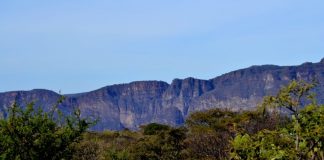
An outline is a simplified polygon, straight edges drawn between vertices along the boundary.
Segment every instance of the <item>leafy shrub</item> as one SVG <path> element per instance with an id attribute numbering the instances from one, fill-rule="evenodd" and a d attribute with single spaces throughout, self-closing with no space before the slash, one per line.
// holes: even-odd
<path id="1" fill-rule="evenodd" d="M 73 144 L 79 142 L 83 133 L 87 130 L 91 123 L 85 120 L 80 118 L 80 113 L 77 109 L 72 116 L 63 116 L 57 109 L 58 104 L 62 102 L 61 98 L 51 112 L 45 112 L 40 108 L 35 109 L 34 103 L 29 103 L 26 108 L 22 108 L 15 102 L 9 110 L 8 118 L 0 120 L 0 158 L 5 159 L 19 159 L 23 160 L 36 159 L 46 159 L 50 160 L 59 159 L 72 159 Z"/>
<path id="2" fill-rule="evenodd" d="M 144 135 L 154 135 L 162 131 L 168 130 L 169 128 L 169 126 L 161 124 L 153 123 L 151 123 L 145 126 L 144 127 Z"/>

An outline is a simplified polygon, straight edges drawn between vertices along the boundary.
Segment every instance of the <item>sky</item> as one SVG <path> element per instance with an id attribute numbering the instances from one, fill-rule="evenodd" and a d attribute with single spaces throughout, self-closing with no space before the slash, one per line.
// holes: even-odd
<path id="1" fill-rule="evenodd" d="M 282 65 L 298 65 L 305 62 L 319 62 L 324 56 L 324 0 L 270 0 L 266 1 L 254 0 L 93 0 L 30 0 L 26 1 L 18 0 L 0 0 L 0 92 L 16 90 L 27 90 L 43 88 L 66 94 L 90 91 L 109 85 L 142 80 L 161 80 L 169 83 L 175 78 L 195 77 L 201 79 L 210 79 L 231 71 L 255 65 L 269 64 Z"/>

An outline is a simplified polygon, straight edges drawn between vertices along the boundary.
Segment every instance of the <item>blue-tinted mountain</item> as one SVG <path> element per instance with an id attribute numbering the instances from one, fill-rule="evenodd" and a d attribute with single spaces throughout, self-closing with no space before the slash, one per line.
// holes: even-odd
<path id="1" fill-rule="evenodd" d="M 233 110 L 244 110 L 254 108 L 262 99 L 265 95 L 273 95 L 279 90 L 281 86 L 285 85 L 292 80 L 298 80 L 302 79 L 308 81 L 317 80 L 319 83 L 315 91 L 320 102 L 324 102 L 324 59 L 317 63 L 312 63 L 308 62 L 298 66 L 280 66 L 270 65 L 254 66 L 244 69 L 234 71 L 209 80 L 203 80 L 194 78 L 178 79 L 174 79 L 171 84 L 161 81 L 141 81 L 123 84 L 108 86 L 89 92 L 69 95 L 65 95 L 66 101 L 59 107 L 64 113 L 68 114 L 75 108 L 80 108 L 83 117 L 99 117 L 99 123 L 91 129 L 96 130 L 120 130 L 125 128 L 136 129 L 141 125 L 153 122 L 163 123 L 171 125 L 182 125 L 186 117 L 192 112 L 216 108 L 227 108 Z M 15 101 L 23 106 L 27 103 L 32 101 L 46 110 L 49 110 L 56 102 L 60 95 L 52 91 L 39 89 L 28 91 L 16 91 L 0 93 L 0 116 L 7 117 L 7 110 Z"/>

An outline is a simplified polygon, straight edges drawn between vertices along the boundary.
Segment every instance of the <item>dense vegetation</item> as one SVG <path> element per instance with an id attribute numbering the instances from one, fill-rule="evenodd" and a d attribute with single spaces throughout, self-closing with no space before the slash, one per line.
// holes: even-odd
<path id="1" fill-rule="evenodd" d="M 315 97 L 311 92 L 315 85 L 314 83 L 306 83 L 302 81 L 293 81 L 288 85 L 284 87 L 274 96 L 265 97 L 263 103 L 254 110 L 235 112 L 227 110 L 217 109 L 193 113 L 187 119 L 184 127 L 175 127 L 154 123 L 143 126 L 137 131 L 124 130 L 120 131 L 107 131 L 99 133 L 89 132 L 82 134 L 89 125 L 86 121 L 79 118 L 72 120 L 66 119 L 64 125 L 57 125 L 48 114 L 41 111 L 36 112 L 29 107 L 25 110 L 15 111 L 15 106 L 8 120 L 1 120 L 0 151 L 1 155 L 7 159 L 88 159 L 134 160 L 143 159 L 165 159 L 169 160 L 176 159 L 231 159 L 235 160 L 246 159 L 324 159 L 324 106 L 317 103 Z M 28 139 L 20 138 L 20 134 L 25 135 Z M 26 117 L 31 118 L 26 123 Z M 14 129 L 11 129 L 14 120 Z M 45 155 L 48 157 L 36 157 Z M 52 129 L 46 131 L 48 127 Z"/>
<path id="2" fill-rule="evenodd" d="M 35 107 L 34 103 L 30 103 L 24 109 L 15 103 L 13 105 L 9 110 L 9 115 L 7 119 L 0 120 L 0 159 L 30 160 L 39 159 L 71 159 L 76 148 L 76 144 L 81 140 L 83 134 L 92 123 L 80 118 L 80 113 L 77 109 L 73 115 L 67 116 L 63 115 L 58 109 L 58 105 L 62 102 L 63 98 L 58 101 L 58 103 L 52 109 L 50 112 L 44 112 L 41 108 Z"/>

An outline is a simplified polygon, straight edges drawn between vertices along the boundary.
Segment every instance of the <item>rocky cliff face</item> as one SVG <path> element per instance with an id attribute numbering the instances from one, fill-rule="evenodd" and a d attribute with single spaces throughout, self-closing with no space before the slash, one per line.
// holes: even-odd
<path id="1" fill-rule="evenodd" d="M 231 72 L 209 80 L 202 80 L 193 78 L 179 79 L 173 80 L 171 84 L 160 81 L 145 81 L 109 86 L 90 92 L 71 95 L 65 95 L 66 100 L 60 107 L 65 113 L 69 113 L 76 107 L 80 108 L 83 117 L 97 117 L 100 121 L 92 130 L 104 130 L 106 129 L 119 130 L 124 128 L 135 129 L 141 125 L 153 122 L 164 123 L 172 125 L 179 125 L 183 124 L 184 120 L 191 112 L 215 108 L 228 108 L 234 110 L 241 110 L 253 108 L 260 102 L 265 95 L 271 95 L 275 93 L 284 85 L 295 79 L 301 79 L 309 81 L 315 79 L 319 82 L 319 86 L 315 90 L 318 96 L 319 102 L 324 102 L 324 59 L 318 63 L 305 63 L 299 66 L 283 66 L 283 67 L 271 65 L 255 66 Z M 7 109 L 15 101 L 19 103 L 23 106 L 28 102 L 34 101 L 37 106 L 43 106 L 45 110 L 49 110 L 56 102 L 60 95 L 54 92 L 46 90 L 34 90 L 30 91 L 19 91 L 0 93 L 0 112 L 2 117 L 6 117 Z"/>

